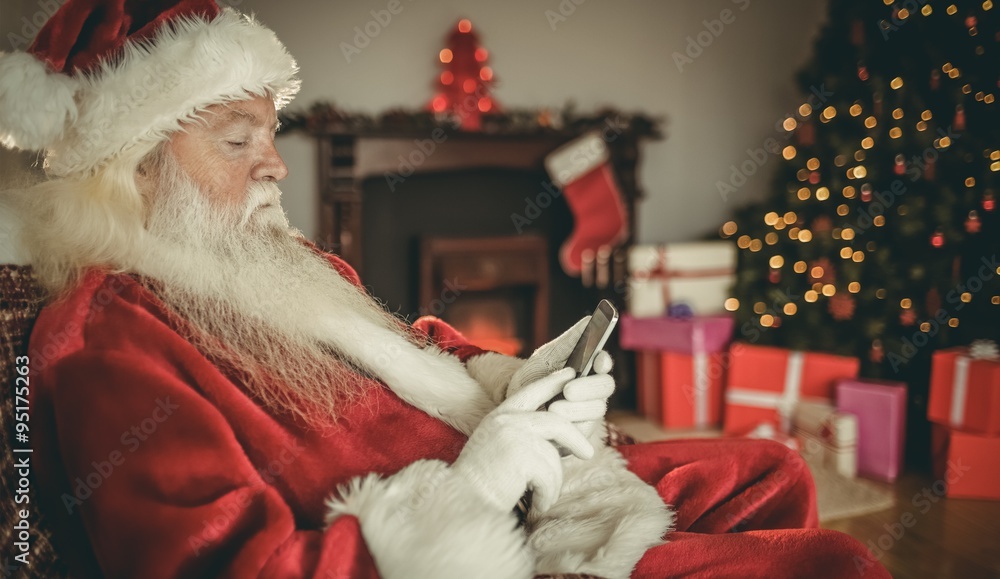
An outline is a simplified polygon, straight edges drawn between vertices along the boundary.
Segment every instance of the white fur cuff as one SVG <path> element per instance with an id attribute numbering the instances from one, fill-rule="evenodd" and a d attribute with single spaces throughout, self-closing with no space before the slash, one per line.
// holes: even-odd
<path id="1" fill-rule="evenodd" d="M 354 479 L 334 497 L 328 499 L 327 524 L 346 513 L 359 519 L 363 537 L 381 576 L 386 579 L 429 577 L 444 579 L 491 578 L 531 578 L 533 573 L 533 558 L 526 544 L 526 539 L 512 512 L 502 512 L 486 505 L 464 482 L 454 476 L 446 463 L 436 460 L 419 460 L 386 479 L 374 474 Z"/>
<path id="2" fill-rule="evenodd" d="M 527 360 L 492 352 L 487 352 L 467 359 L 465 364 L 467 371 L 480 385 L 497 405 L 505 399 L 507 388 L 511 378 L 524 364 Z"/>

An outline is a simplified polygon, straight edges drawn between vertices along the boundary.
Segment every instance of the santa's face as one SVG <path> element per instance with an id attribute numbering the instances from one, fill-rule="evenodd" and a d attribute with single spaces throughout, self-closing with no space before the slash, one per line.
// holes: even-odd
<path id="1" fill-rule="evenodd" d="M 349 366 L 375 373 L 373 361 L 385 358 L 380 348 L 391 340 L 410 339 L 397 320 L 362 290 L 343 278 L 327 261 L 296 238 L 302 233 L 290 226 L 280 204 L 281 192 L 275 181 L 286 173 L 273 145 L 273 105 L 263 106 L 258 100 L 231 104 L 205 115 L 206 123 L 191 123 L 186 132 L 175 135 L 161 153 L 142 171 L 146 204 L 145 236 L 140 240 L 129 268 L 150 280 L 149 288 L 171 309 L 198 331 L 186 336 L 208 355 L 243 371 L 247 385 L 268 407 L 300 413 L 303 418 L 317 408 L 328 418 L 343 399 L 353 396 L 361 385 Z M 230 143 L 234 130 L 247 139 L 245 146 Z M 251 111 L 259 121 L 270 115 L 259 127 L 244 114 Z"/>
<path id="2" fill-rule="evenodd" d="M 275 108 L 272 99 L 265 97 L 256 97 L 246 100 L 212 106 L 202 113 L 198 122 L 187 123 L 169 141 L 168 148 L 182 171 L 192 179 L 208 196 L 215 205 L 242 205 L 246 200 L 246 192 L 253 183 L 280 181 L 287 176 L 287 168 L 275 147 L 274 138 L 278 125 Z M 265 200 L 265 205 L 276 200 Z"/>

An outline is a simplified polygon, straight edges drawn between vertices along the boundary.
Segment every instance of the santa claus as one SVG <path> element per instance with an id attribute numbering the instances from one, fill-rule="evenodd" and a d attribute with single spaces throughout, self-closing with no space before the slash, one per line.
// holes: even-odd
<path id="1" fill-rule="evenodd" d="M 563 367 L 587 317 L 525 361 L 478 349 L 438 319 L 422 318 L 410 327 L 373 300 L 349 266 L 305 240 L 286 220 L 277 184 L 288 172 L 275 148 L 276 113 L 299 90 L 295 62 L 272 32 L 253 19 L 205 0 L 142 2 L 69 0 L 52 16 L 27 53 L 0 54 L 0 138 L 8 146 L 45 152 L 43 180 L 5 193 L 25 223 L 21 243 L 50 299 L 37 321 L 30 340 L 30 407 L 36 481 L 60 551 L 77 575 L 123 577 L 528 577 L 540 573 L 586 573 L 604 577 L 731 576 L 888 576 L 858 543 L 843 535 L 817 529 L 813 484 L 801 460 L 776 442 L 704 441 L 608 447 L 603 418 L 613 385 L 608 355 L 598 355 L 593 376 L 579 377 Z M 528 489 L 534 500 L 523 521 L 516 508 Z M 561 459 L 556 444 L 572 453 Z"/>

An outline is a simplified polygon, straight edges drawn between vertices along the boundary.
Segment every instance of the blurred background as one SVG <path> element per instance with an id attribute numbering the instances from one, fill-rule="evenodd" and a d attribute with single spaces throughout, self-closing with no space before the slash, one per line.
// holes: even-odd
<path id="1" fill-rule="evenodd" d="M 899 577 L 1000 576 L 1000 561 L 988 552 L 996 540 L 1000 473 L 994 459 L 1000 447 L 1000 212 L 996 208 L 1000 151 L 998 23 L 992 0 L 710 0 L 704 1 L 602 0 L 381 0 L 340 2 L 233 0 L 221 3 L 255 15 L 275 31 L 301 66 L 302 91 L 284 112 L 277 145 L 291 173 L 281 186 L 291 224 L 356 267 L 372 293 L 410 321 L 424 314 L 442 317 L 484 348 L 524 356 L 609 298 L 623 314 L 609 347 L 616 359 L 616 422 L 642 440 L 678 436 L 765 436 L 811 452 L 824 524 L 854 533 Z M 6 49 L 25 49 L 36 29 L 60 3 L 56 0 L 0 0 L 0 28 Z M 6 181 L 38 166 L 36 158 L 0 149 L 0 172 Z M 909 514 L 919 525 L 902 540 L 892 529 Z M 914 496 L 955 499 L 924 511 Z M 947 468 L 957 460 L 974 466 L 957 480 Z"/>

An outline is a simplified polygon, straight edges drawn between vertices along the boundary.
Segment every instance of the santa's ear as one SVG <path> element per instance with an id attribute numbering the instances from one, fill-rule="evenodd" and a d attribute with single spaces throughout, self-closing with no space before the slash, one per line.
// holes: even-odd
<path id="1" fill-rule="evenodd" d="M 74 97 L 79 84 L 77 80 L 67 75 L 50 71 L 44 62 L 26 52 L 0 53 L 0 143 L 8 147 L 29 150 L 44 150 L 60 138 L 77 117 L 78 112 Z"/>

